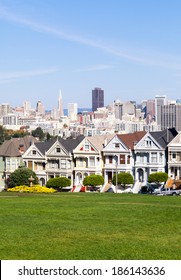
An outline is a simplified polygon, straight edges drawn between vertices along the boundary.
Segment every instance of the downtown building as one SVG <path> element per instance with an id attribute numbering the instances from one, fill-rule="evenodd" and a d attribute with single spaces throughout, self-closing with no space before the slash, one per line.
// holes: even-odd
<path id="1" fill-rule="evenodd" d="M 104 106 L 104 90 L 103 90 L 100 88 L 94 88 L 96 89 L 92 90 L 92 110 L 93 112 L 97 110 L 97 108 L 105 107 Z"/>

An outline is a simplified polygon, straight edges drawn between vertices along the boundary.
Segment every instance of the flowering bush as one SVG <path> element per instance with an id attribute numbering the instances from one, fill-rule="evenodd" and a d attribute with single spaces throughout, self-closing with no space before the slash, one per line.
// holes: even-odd
<path id="1" fill-rule="evenodd" d="M 12 192 L 17 192 L 32 193 L 52 193 L 56 192 L 56 190 L 52 188 L 48 188 L 44 186 L 38 185 L 34 185 L 30 187 L 23 185 L 25 186 L 17 186 L 13 188 L 9 188 L 7 191 Z"/>

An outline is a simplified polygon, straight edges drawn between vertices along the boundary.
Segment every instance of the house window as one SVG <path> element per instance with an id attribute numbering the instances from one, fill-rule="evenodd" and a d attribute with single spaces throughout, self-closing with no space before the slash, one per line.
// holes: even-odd
<path id="1" fill-rule="evenodd" d="M 95 158 L 94 157 L 90 157 L 89 161 L 90 165 L 90 167 L 94 167 L 95 165 Z"/>
<path id="2" fill-rule="evenodd" d="M 15 170 L 16 168 L 16 159 L 12 159 L 12 170 Z"/>
<path id="3" fill-rule="evenodd" d="M 151 147 L 152 145 L 152 144 L 151 140 L 146 140 L 146 145 L 147 147 Z"/>
<path id="4" fill-rule="evenodd" d="M 61 159 L 61 168 L 64 169 L 66 168 L 66 160 L 65 159 Z"/>
<path id="5" fill-rule="evenodd" d="M 58 160 L 51 160 L 49 163 L 49 168 L 51 168 L 55 169 L 59 168 L 59 165 Z"/>
<path id="6" fill-rule="evenodd" d="M 34 162 L 34 170 L 37 170 L 37 162 Z"/>
<path id="7" fill-rule="evenodd" d="M 28 161 L 28 168 L 31 169 L 32 169 L 33 165 L 32 161 Z"/>
<path id="8" fill-rule="evenodd" d="M 57 147 L 56 150 L 57 153 L 60 153 L 61 151 L 60 147 Z"/>
<path id="9" fill-rule="evenodd" d="M 157 153 L 151 153 L 151 162 L 153 163 L 157 163 Z"/>
<path id="10" fill-rule="evenodd" d="M 159 153 L 159 163 L 162 163 L 163 161 L 163 154 L 161 153 Z"/>
<path id="11" fill-rule="evenodd" d="M 89 151 L 89 145 L 87 144 L 85 144 L 85 151 Z"/>
<path id="12" fill-rule="evenodd" d="M 9 170 L 10 168 L 10 159 L 6 159 L 6 170 Z"/>
<path id="13" fill-rule="evenodd" d="M 127 164 L 130 164 L 130 155 L 128 155 L 127 158 Z"/>
<path id="14" fill-rule="evenodd" d="M 70 169 L 71 167 L 71 161 L 69 159 L 67 162 L 67 169 Z"/>
<path id="15" fill-rule="evenodd" d="M 112 164 L 113 162 L 113 156 L 109 156 L 108 159 L 109 163 Z"/>
<path id="16" fill-rule="evenodd" d="M 172 156 L 173 159 L 176 159 L 176 153 L 173 153 Z"/>
<path id="17" fill-rule="evenodd" d="M 115 148 L 119 148 L 119 143 L 115 143 Z"/>
<path id="18" fill-rule="evenodd" d="M 32 154 L 35 155 L 36 155 L 36 150 L 32 150 Z"/>
<path id="19" fill-rule="evenodd" d="M 79 166 L 82 167 L 83 165 L 83 159 L 81 158 L 79 158 Z"/>
<path id="20" fill-rule="evenodd" d="M 125 164 L 125 155 L 120 155 L 120 164 Z"/>

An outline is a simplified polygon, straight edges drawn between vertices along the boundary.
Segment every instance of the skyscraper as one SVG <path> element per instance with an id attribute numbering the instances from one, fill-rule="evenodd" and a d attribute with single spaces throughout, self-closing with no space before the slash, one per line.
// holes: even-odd
<path id="1" fill-rule="evenodd" d="M 36 107 L 36 111 L 38 115 L 44 115 L 45 113 L 45 109 L 41 101 L 38 101 Z"/>
<path id="2" fill-rule="evenodd" d="M 68 103 L 68 116 L 71 121 L 75 121 L 77 118 L 77 103 Z"/>
<path id="3" fill-rule="evenodd" d="M 58 102 L 58 111 L 59 117 L 63 116 L 64 115 L 63 108 L 62 99 L 62 95 L 61 90 L 60 90 Z"/>
<path id="4" fill-rule="evenodd" d="M 166 105 L 167 105 L 167 97 L 165 95 L 159 96 L 161 95 L 156 95 L 155 98 L 155 116 L 157 124 L 158 125 L 162 126 L 161 125 L 161 106 Z"/>
<path id="5" fill-rule="evenodd" d="M 104 90 L 103 90 L 100 88 L 94 88 L 96 89 L 92 90 L 92 111 L 96 111 L 98 107 L 99 108 L 104 107 Z"/>

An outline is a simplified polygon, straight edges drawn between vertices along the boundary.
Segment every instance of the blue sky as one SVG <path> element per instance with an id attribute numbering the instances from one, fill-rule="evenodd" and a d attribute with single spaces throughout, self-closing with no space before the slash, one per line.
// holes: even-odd
<path id="1" fill-rule="evenodd" d="M 67 108 L 67 103 L 74 102 L 78 103 L 78 107 L 91 107 L 91 92 L 94 87 L 101 87 L 105 93 L 105 105 L 111 104 L 116 98 L 122 101 L 135 100 L 138 104 L 144 99 L 154 99 L 156 94 L 164 94 L 170 99 L 181 99 L 181 1 L 175 0 L 75 0 L 0 0 L 0 103 L 9 103 L 13 106 L 21 106 L 25 100 L 31 101 L 33 108 L 40 99 L 47 109 L 56 108 L 60 89 L 62 94 L 64 108 Z"/>

